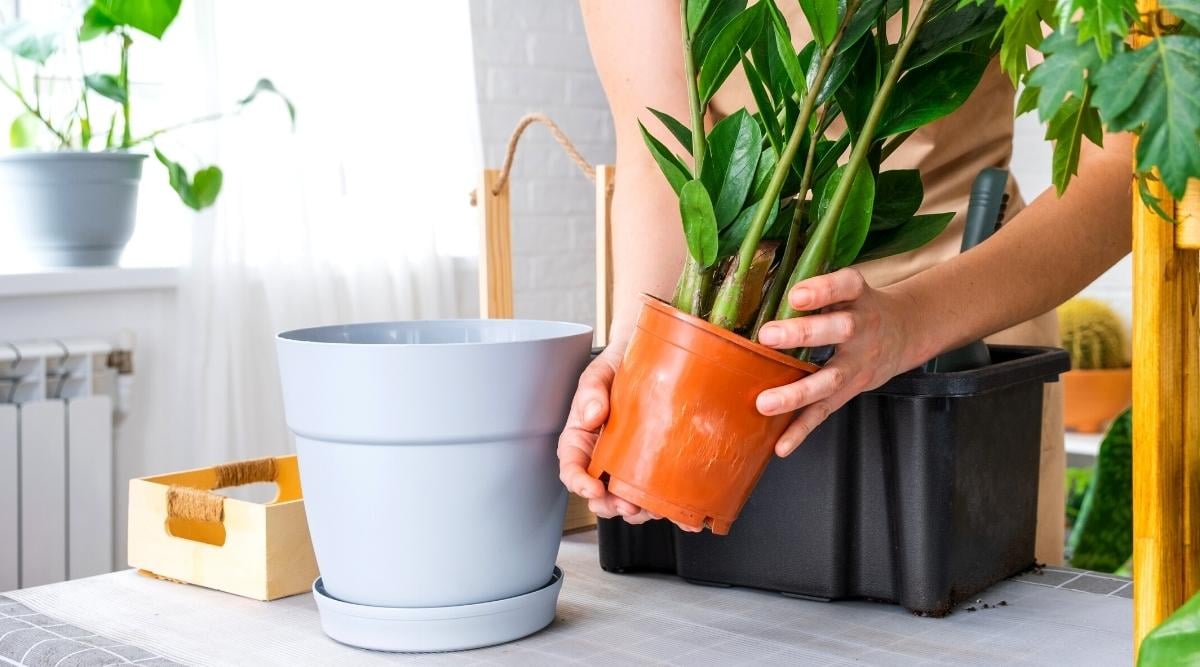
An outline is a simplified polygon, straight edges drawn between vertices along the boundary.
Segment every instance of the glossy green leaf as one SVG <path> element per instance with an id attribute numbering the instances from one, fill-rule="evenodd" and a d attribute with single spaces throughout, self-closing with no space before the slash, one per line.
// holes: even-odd
<path id="1" fill-rule="evenodd" d="M 643 138 L 652 156 L 674 191 L 678 196 L 684 184 L 693 178 L 687 166 L 660 141 L 648 132 L 644 126 L 639 122 L 639 127 Z"/>
<path id="2" fill-rule="evenodd" d="M 31 113 L 26 112 L 17 116 L 10 125 L 9 138 L 11 148 L 31 148 L 36 146 L 38 137 L 42 126 L 40 120 Z"/>
<path id="3" fill-rule="evenodd" d="M 1054 0 L 1028 0 L 1023 2 L 1010 2 L 1005 4 L 1006 14 L 1001 27 L 1001 36 L 1000 59 L 1002 70 L 1008 73 L 1015 86 L 1029 70 L 1027 48 L 1037 49 L 1041 44 L 1043 37 L 1042 25 L 1044 17 L 1049 18 L 1054 14 Z"/>
<path id="4" fill-rule="evenodd" d="M 125 87 L 121 86 L 118 77 L 108 74 L 90 74 L 85 77 L 85 84 L 88 89 L 93 91 L 102 96 L 120 104 L 125 104 L 128 100 L 128 92 Z"/>
<path id="5" fill-rule="evenodd" d="M 690 155 L 692 149 L 692 133 L 690 129 L 680 121 L 665 113 L 652 108 L 647 108 L 651 113 L 662 122 L 666 128 L 677 140 Z"/>
<path id="6" fill-rule="evenodd" d="M 720 228 L 729 225 L 742 209 L 754 178 L 754 174 L 761 155 L 762 135 L 758 123 L 743 108 L 718 122 L 708 136 L 708 153 L 701 178 L 712 196 L 717 224 Z"/>
<path id="7" fill-rule="evenodd" d="M 822 49 L 832 41 L 836 34 L 839 22 L 839 3 L 832 0 L 798 0 L 814 38 Z"/>
<path id="8" fill-rule="evenodd" d="M 1073 29 L 1065 28 L 1046 38 L 1042 44 L 1042 51 L 1047 54 L 1044 62 L 1032 69 L 1026 80 L 1026 86 L 1039 88 L 1038 97 L 1038 107 L 1039 119 L 1044 123 L 1054 117 L 1068 96 L 1083 97 L 1088 70 L 1094 71 L 1101 64 L 1100 55 L 1092 42 L 1078 43 Z"/>
<path id="9" fill-rule="evenodd" d="M 159 149 L 155 148 L 155 156 L 168 170 L 169 182 L 184 204 L 197 211 L 212 205 L 215 201 L 220 191 L 222 183 L 222 171 L 213 165 L 197 171 L 194 177 L 190 179 L 184 167 L 180 164 L 167 158 Z"/>
<path id="10" fill-rule="evenodd" d="M 756 202 L 742 210 L 728 227 L 719 233 L 719 244 L 717 256 L 717 260 L 736 255 L 749 230 L 751 222 L 757 209 L 761 202 Z M 779 217 L 779 201 L 776 200 L 764 226 L 764 230 L 770 229 Z M 765 232 L 762 238 L 766 237 Z"/>
<path id="11" fill-rule="evenodd" d="M 853 46 L 876 25 L 881 12 L 885 11 L 884 0 L 863 0 L 854 15 L 850 19 L 846 27 L 845 33 L 839 45 L 839 51 L 845 51 Z M 893 3 L 893 6 L 888 7 L 886 11 L 893 12 L 898 8 L 898 3 Z"/>
<path id="12" fill-rule="evenodd" d="M 236 102 L 240 106 L 244 106 L 249 104 L 255 100 L 260 94 L 265 93 L 276 96 L 285 103 L 289 118 L 294 128 L 296 117 L 296 112 L 295 107 L 291 100 L 277 89 L 271 80 L 263 78 L 258 80 L 255 86 L 249 94 Z"/>
<path id="13" fill-rule="evenodd" d="M 805 69 L 794 48 L 789 29 L 785 19 L 772 2 L 771 24 L 774 32 L 774 45 L 777 54 L 794 92 L 798 97 L 802 97 L 806 92 Z"/>
<path id="14" fill-rule="evenodd" d="M 776 153 L 770 148 L 766 148 L 761 154 L 755 172 L 753 183 L 749 197 L 750 200 L 755 201 L 761 199 L 765 195 L 776 164 L 778 159 Z"/>
<path id="15" fill-rule="evenodd" d="M 1137 654 L 1137 667 L 1154 667 L 1195 665 L 1200 657 L 1197 650 L 1200 645 L 1200 593 L 1192 597 L 1157 627 L 1147 635 L 1141 644 Z"/>
<path id="16" fill-rule="evenodd" d="M 880 172 L 876 179 L 875 197 L 870 228 L 872 233 L 899 227 L 911 219 L 920 207 L 924 197 L 922 180 L 919 171 L 915 169 L 899 169 Z"/>
<path id="17" fill-rule="evenodd" d="M 867 236 L 869 230 L 875 193 L 874 181 L 869 170 L 861 168 L 856 175 L 847 199 L 839 217 L 835 234 L 833 249 L 829 261 L 831 271 L 850 265 L 858 255 Z M 843 166 L 834 170 L 825 181 L 817 197 L 817 220 L 824 219 L 835 192 L 847 168 Z"/>
<path id="18" fill-rule="evenodd" d="M 876 56 L 877 48 L 874 40 L 865 40 L 860 50 L 859 58 L 844 82 L 836 91 L 835 96 L 852 137 L 858 138 L 878 89 L 878 75 L 879 69 Z"/>
<path id="19" fill-rule="evenodd" d="M 858 59 L 859 54 L 867 40 L 860 40 L 848 49 L 837 54 L 831 64 L 824 82 L 819 91 L 816 99 L 817 105 L 824 104 L 834 94 L 853 69 Z M 807 82 L 809 86 L 813 85 L 820 63 L 820 58 L 814 56 L 811 61 L 807 73 Z"/>
<path id="20" fill-rule="evenodd" d="M 1077 28 L 1077 39 L 1080 44 L 1093 44 L 1100 58 L 1105 59 L 1112 55 L 1114 42 L 1118 42 L 1128 34 L 1129 26 L 1138 16 L 1136 0 L 1058 0 L 1059 29 L 1074 20 Z"/>
<path id="21" fill-rule="evenodd" d="M 1149 172 L 1156 166 L 1169 192 L 1176 198 L 1182 197 L 1188 178 L 1200 176 L 1200 84 L 1200 37 L 1172 35 L 1157 38 L 1144 48 L 1115 54 L 1095 76 L 1095 104 L 1109 129 L 1113 131 L 1129 130 L 1141 133 L 1136 153 L 1137 171 Z"/>
<path id="22" fill-rule="evenodd" d="M 1162 203 L 1149 188 L 1148 181 L 1152 177 L 1148 173 L 1137 174 L 1136 178 L 1139 196 L 1142 202 L 1163 220 L 1174 223 L 1177 220 L 1162 207 Z"/>
<path id="23" fill-rule="evenodd" d="M 950 52 L 923 66 L 910 71 L 901 78 L 888 104 L 876 135 L 880 138 L 897 134 L 924 126 L 950 114 L 961 106 L 974 90 L 988 64 L 988 57 L 962 52 Z"/>
<path id="24" fill-rule="evenodd" d="M 1038 105 L 1040 89 L 1034 86 L 1025 86 L 1022 90 L 1017 102 L 1015 112 L 1016 117 L 1022 115 L 1036 109 Z"/>
<path id="25" fill-rule="evenodd" d="M 182 0 L 96 0 L 91 7 L 107 16 L 115 26 L 127 26 L 138 30 L 156 38 L 161 38 L 178 14 Z"/>
<path id="26" fill-rule="evenodd" d="M 88 41 L 107 34 L 111 33 L 117 24 L 110 17 L 97 7 L 93 5 L 87 9 L 83 16 L 82 23 L 78 32 L 79 41 Z"/>
<path id="27" fill-rule="evenodd" d="M 59 48 L 62 34 L 51 26 L 46 26 L 26 21 L 12 21 L 0 27 L 0 46 L 9 51 L 16 56 L 43 65 Z"/>
<path id="28" fill-rule="evenodd" d="M 878 233 L 871 234 L 855 261 L 855 263 L 884 258 L 920 248 L 941 234 L 954 217 L 954 213 L 938 213 L 915 216 L 899 227 Z"/>
<path id="29" fill-rule="evenodd" d="M 704 269 L 716 263 L 718 247 L 718 231 L 712 203 L 708 191 L 700 180 L 690 180 L 682 187 L 679 194 L 680 211 L 686 240 L 689 252 L 694 260 Z"/>
<path id="30" fill-rule="evenodd" d="M 982 40 L 998 49 L 999 43 L 993 39 L 1003 22 L 1005 15 L 1003 8 L 990 2 L 982 5 L 970 4 L 930 19 L 922 26 L 903 65 L 908 69 L 915 68 L 930 62 L 946 53 L 976 40 Z"/>
<path id="31" fill-rule="evenodd" d="M 837 141 L 820 140 L 817 146 L 815 157 L 815 164 L 812 178 L 814 183 L 821 182 L 837 166 L 837 162 L 846 151 L 850 142 L 850 135 L 846 131 Z"/>
<path id="32" fill-rule="evenodd" d="M 782 154 L 786 140 L 784 137 L 768 93 L 758 71 L 750 61 L 743 57 L 743 69 L 756 104 L 760 112 L 756 116 L 761 124 L 772 147 L 776 153 Z"/>
<path id="33" fill-rule="evenodd" d="M 758 37 L 762 29 L 764 13 L 761 2 L 744 10 L 722 28 L 708 49 L 700 66 L 698 81 L 698 90 L 702 102 L 707 102 L 726 79 L 740 61 L 742 54 L 746 52 Z"/>
<path id="34" fill-rule="evenodd" d="M 746 8 L 747 0 L 716 0 L 715 4 L 711 6 L 706 13 L 706 18 L 702 23 L 693 41 L 693 54 L 697 63 L 702 63 L 712 43 L 723 28 Z"/>
<path id="35" fill-rule="evenodd" d="M 711 4 L 710 0 L 686 0 L 686 23 L 689 37 L 694 37 L 697 33 L 703 22 L 709 9 Z"/>

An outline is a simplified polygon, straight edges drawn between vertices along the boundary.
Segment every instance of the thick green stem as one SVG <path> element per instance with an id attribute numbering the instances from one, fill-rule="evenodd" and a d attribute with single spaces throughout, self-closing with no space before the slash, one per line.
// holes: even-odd
<path id="1" fill-rule="evenodd" d="M 718 293 L 709 319 L 714 324 L 728 330 L 736 325 L 746 280 L 768 218 L 773 207 L 791 170 L 792 163 L 803 139 L 807 134 L 809 123 L 816 105 L 816 101 L 835 56 L 846 26 L 857 8 L 857 2 L 851 1 L 847 7 L 845 17 L 834 37 L 824 51 L 815 76 L 805 95 L 796 124 L 777 162 L 767 189 L 756 210 L 746 235 L 739 247 L 734 278 L 724 281 Z M 815 135 L 811 143 L 815 145 L 816 139 Z"/>
<path id="2" fill-rule="evenodd" d="M 130 117 L 131 113 L 129 96 L 128 59 L 129 51 L 132 41 L 127 33 L 121 32 L 121 39 L 120 68 L 118 76 L 118 83 L 124 94 L 124 99 L 121 104 L 121 109 L 123 121 L 123 136 L 121 148 L 129 148 L 133 145 Z"/>
<path id="3" fill-rule="evenodd" d="M 787 238 L 783 256 L 761 305 L 750 335 L 751 341 L 757 341 L 757 334 L 762 325 L 773 319 L 788 284 L 788 279 L 798 259 L 805 232 L 804 225 L 805 216 L 803 204 L 811 183 L 814 167 L 817 144 L 821 134 L 817 134 L 810 143 L 806 157 L 792 221 Z M 817 127 L 823 131 L 828 108 L 822 108 L 818 117 Z"/>
<path id="4" fill-rule="evenodd" d="M 902 41 L 874 100 L 838 185 L 823 216 L 819 221 L 788 282 L 789 287 L 799 282 L 820 274 L 826 270 L 836 233 L 837 222 L 845 205 L 857 173 L 865 162 L 883 113 L 901 72 L 904 59 L 920 31 L 920 27 L 932 3 L 926 0 L 913 16 L 909 28 Z M 777 319 L 791 318 L 801 314 L 784 299 L 780 304 L 777 314 Z"/>
<path id="5" fill-rule="evenodd" d="M 681 27 L 684 44 L 684 63 L 691 121 L 692 139 L 692 152 L 694 160 L 694 178 L 700 178 L 703 165 L 706 155 L 705 106 L 700 99 L 697 84 L 697 73 L 692 41 L 692 37 L 689 33 L 687 21 L 688 1 L 680 2 L 681 12 Z"/>
<path id="6" fill-rule="evenodd" d="M 684 0 L 680 5 L 681 27 L 683 38 L 685 75 L 691 121 L 692 147 L 694 178 L 700 178 L 707 150 L 705 127 L 705 106 L 699 96 L 696 67 L 692 41 L 687 22 L 688 0 Z M 675 307 L 690 314 L 701 316 L 704 301 L 712 282 L 713 269 L 705 269 L 689 254 L 682 273 L 677 284 L 672 302 Z"/>

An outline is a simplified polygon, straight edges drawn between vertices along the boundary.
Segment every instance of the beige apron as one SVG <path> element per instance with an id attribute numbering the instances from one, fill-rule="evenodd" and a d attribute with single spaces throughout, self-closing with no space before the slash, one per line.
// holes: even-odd
<path id="1" fill-rule="evenodd" d="M 986 167 L 1007 167 L 1011 157 L 1013 133 L 1014 88 L 995 60 L 985 73 L 977 89 L 961 108 L 940 121 L 919 129 L 883 163 L 883 169 L 916 168 L 922 173 L 925 195 L 921 213 L 956 212 L 956 216 L 943 233 L 927 245 L 915 251 L 858 265 L 869 283 L 877 287 L 895 283 L 959 254 L 971 184 L 978 173 Z M 1061 387 L 1058 383 L 1047 385 L 1044 402 L 1038 508 L 1037 560 L 1050 564 L 1061 564 L 1064 547 L 1065 509 L 1065 462 Z M 1057 314 L 1053 311 L 988 338 L 991 343 L 1058 346 Z M 740 108 L 756 108 L 740 66 L 711 101 L 712 114 L 716 120 Z M 780 3 L 798 47 L 809 40 L 809 31 L 797 3 Z M 1025 206 L 1014 179 L 1009 180 L 1008 220 Z M 898 17 L 889 23 L 890 39 L 895 40 L 900 27 Z M 832 137 L 840 133 L 844 127 L 840 118 L 831 129 Z"/>

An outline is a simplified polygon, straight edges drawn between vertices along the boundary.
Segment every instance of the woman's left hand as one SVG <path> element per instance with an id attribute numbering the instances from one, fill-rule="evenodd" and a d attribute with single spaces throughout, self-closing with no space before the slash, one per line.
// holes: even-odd
<path id="1" fill-rule="evenodd" d="M 892 377 L 918 364 L 910 342 L 916 340 L 905 315 L 913 309 L 897 292 L 871 288 L 855 268 L 842 270 L 800 282 L 787 295 L 792 308 L 814 314 L 764 324 L 759 332 L 759 342 L 772 348 L 787 349 L 836 345 L 836 351 L 821 370 L 794 383 L 764 391 L 756 398 L 759 413 L 769 416 L 798 410 L 796 417 L 775 445 L 776 454 L 784 458 L 796 449 L 809 434 L 836 410 L 861 392 L 879 387 Z"/>

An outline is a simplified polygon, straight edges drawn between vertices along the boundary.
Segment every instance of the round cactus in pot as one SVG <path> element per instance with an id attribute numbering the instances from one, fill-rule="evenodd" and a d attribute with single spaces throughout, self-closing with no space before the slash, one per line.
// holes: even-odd
<path id="1" fill-rule="evenodd" d="M 1059 308 L 1060 334 L 1063 348 L 1069 352 L 1072 360 L 1072 370 L 1063 375 L 1065 399 L 1065 424 L 1068 429 L 1085 433 L 1100 433 L 1114 417 L 1130 404 L 1132 396 L 1132 378 L 1126 355 L 1126 337 L 1124 325 L 1117 314 L 1104 302 L 1084 297 L 1076 297 Z"/>

